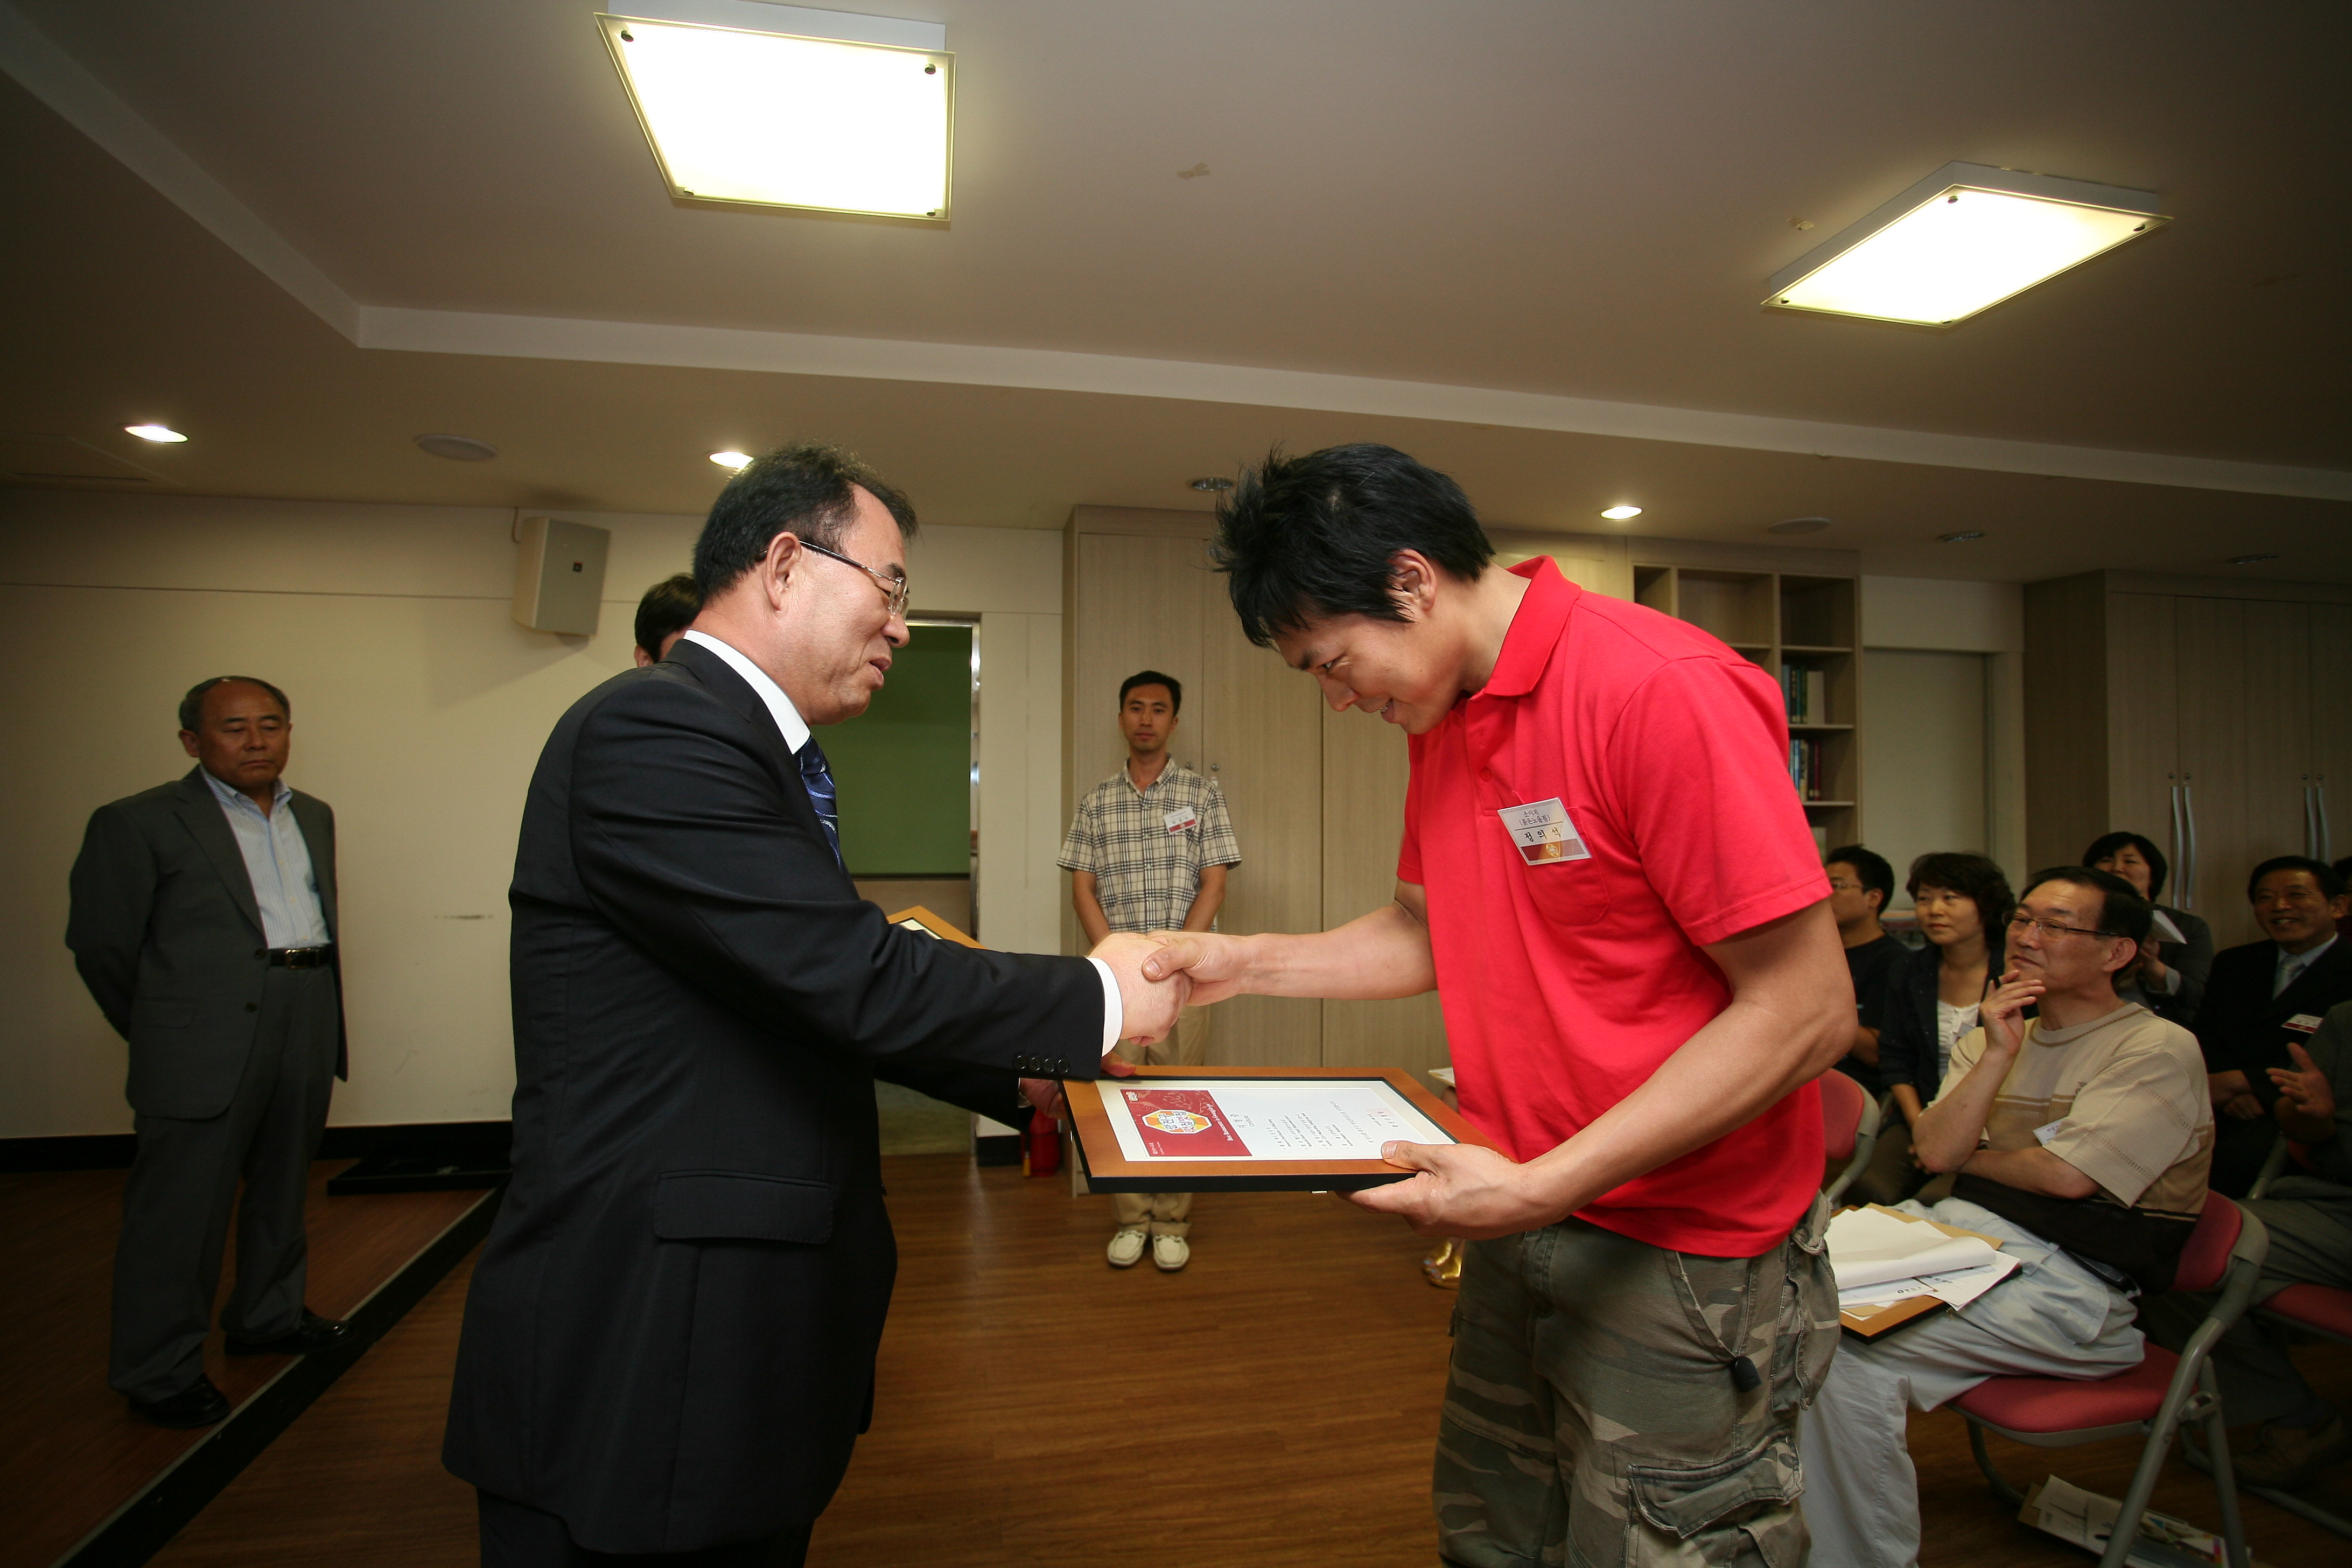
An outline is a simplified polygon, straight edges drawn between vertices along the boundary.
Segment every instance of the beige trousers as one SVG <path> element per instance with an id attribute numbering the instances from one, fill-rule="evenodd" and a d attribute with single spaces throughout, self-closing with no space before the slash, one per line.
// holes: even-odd
<path id="1" fill-rule="evenodd" d="M 1209 1008 L 1189 1006 L 1181 1010 L 1171 1036 L 1146 1047 L 1124 1041 L 1117 1049 L 1121 1058 L 1134 1065 L 1195 1067 L 1204 1064 L 1211 1028 Z M 1120 1227 L 1145 1226 L 1150 1235 L 1187 1236 L 1192 1194 L 1189 1193 L 1163 1194 L 1121 1193 L 1113 1194 L 1118 1223 Z"/>

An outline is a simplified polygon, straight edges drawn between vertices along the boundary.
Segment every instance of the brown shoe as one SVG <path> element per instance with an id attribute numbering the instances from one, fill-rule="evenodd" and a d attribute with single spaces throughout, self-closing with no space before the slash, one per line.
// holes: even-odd
<path id="1" fill-rule="evenodd" d="M 2256 1444 L 2243 1453 L 2231 1455 L 2236 1479 L 2249 1484 L 2295 1492 L 2311 1484 L 2324 1469 L 2352 1458 L 2352 1435 L 2340 1413 L 2317 1428 L 2301 1429 L 2264 1423 Z"/>

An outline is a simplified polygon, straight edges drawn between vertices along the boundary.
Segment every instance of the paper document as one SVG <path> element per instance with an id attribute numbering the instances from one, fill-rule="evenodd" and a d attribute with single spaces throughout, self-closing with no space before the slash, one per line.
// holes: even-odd
<path id="1" fill-rule="evenodd" d="M 2176 944 L 2185 944 L 2187 940 L 2175 922 L 2168 918 L 2160 909 L 2152 911 L 2152 934 L 2158 941 Z"/>
<path id="2" fill-rule="evenodd" d="M 1382 1080 L 1222 1080 L 1213 1084 L 1178 1079 L 1143 1081 L 1101 1079 L 1095 1083 L 1125 1158 L 1136 1162 L 1226 1160 L 1240 1161 L 1379 1161 L 1382 1144 L 1394 1141 L 1450 1144 L 1454 1141 Z"/>
<path id="3" fill-rule="evenodd" d="M 2116 1500 L 2081 1489 L 2052 1474 L 2030 1491 L 2019 1516 L 2020 1521 L 2096 1554 L 2105 1552 L 2121 1509 Z M 2151 1509 L 2145 1511 L 2126 1561 L 2136 1568 L 2189 1568 L 2192 1565 L 2220 1565 L 2225 1559 L 2223 1541 L 2180 1520 Z"/>
<path id="4" fill-rule="evenodd" d="M 1872 1209 L 1846 1211 L 1832 1219 L 1827 1247 L 1840 1290 L 1841 1308 L 1887 1304 L 1919 1294 L 1934 1295 L 1954 1308 L 1966 1305 L 2015 1269 L 2017 1263 L 1978 1237 L 1949 1237 L 1934 1226 Z"/>

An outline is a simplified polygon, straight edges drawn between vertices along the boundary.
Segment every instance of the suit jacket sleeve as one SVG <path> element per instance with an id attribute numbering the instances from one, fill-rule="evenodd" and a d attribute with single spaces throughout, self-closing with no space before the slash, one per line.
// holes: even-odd
<path id="1" fill-rule="evenodd" d="M 1910 953 L 1892 966 L 1885 981 L 1885 1021 L 1880 1037 L 1879 1079 L 1888 1089 L 1900 1083 L 1910 1083 L 1918 1092 L 1923 1104 L 1933 1100 L 1938 1086 L 1934 1081 L 1935 1052 L 1932 969 L 1924 1018 L 1920 1007 L 1922 987 L 1918 973 L 1923 963 L 1940 965 L 1941 952 L 1932 945 Z"/>
<path id="2" fill-rule="evenodd" d="M 572 764 L 572 856 L 583 890 L 603 915 L 696 988 L 764 1026 L 857 1054 L 872 1064 L 895 1057 L 954 1060 L 999 1072 L 1090 1078 L 1098 1072 L 1103 1000 L 1098 975 L 1086 961 L 976 951 L 892 928 L 877 907 L 857 898 L 809 810 L 794 810 L 779 759 L 782 749 L 720 703 L 656 682 L 632 682 L 598 706 L 583 725 Z"/>
<path id="3" fill-rule="evenodd" d="M 156 874 L 152 852 L 126 813 L 112 805 L 94 812 L 69 876 L 69 916 L 66 940 L 81 977 L 110 1026 L 128 1038 L 139 959 L 154 902 Z"/>

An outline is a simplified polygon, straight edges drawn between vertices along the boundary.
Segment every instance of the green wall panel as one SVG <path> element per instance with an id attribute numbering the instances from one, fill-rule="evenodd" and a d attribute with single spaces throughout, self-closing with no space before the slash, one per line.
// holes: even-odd
<path id="1" fill-rule="evenodd" d="M 895 655 L 885 684 L 863 716 L 817 731 L 837 784 L 844 857 L 852 875 L 965 876 L 971 871 L 971 627 L 919 626 L 910 628 L 911 642 Z"/>

